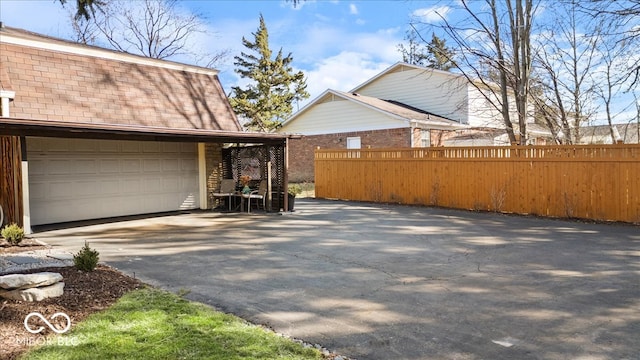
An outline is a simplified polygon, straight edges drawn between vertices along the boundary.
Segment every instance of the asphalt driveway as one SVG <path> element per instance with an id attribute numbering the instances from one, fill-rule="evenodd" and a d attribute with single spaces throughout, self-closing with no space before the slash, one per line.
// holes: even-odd
<path id="1" fill-rule="evenodd" d="M 253 322 L 267 324 L 280 333 L 299 338 L 356 359 L 640 359 L 640 226 L 593 224 L 428 208 L 297 199 L 295 214 L 278 215 L 201 212 L 42 232 L 34 236 L 55 246 L 77 252 L 86 240 L 101 253 L 101 260 L 129 274 L 172 291 L 189 290 L 187 297 L 238 315 Z"/>

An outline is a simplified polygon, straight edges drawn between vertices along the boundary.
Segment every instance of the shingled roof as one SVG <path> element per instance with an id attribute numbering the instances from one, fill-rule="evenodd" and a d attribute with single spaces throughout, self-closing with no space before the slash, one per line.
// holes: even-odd
<path id="1" fill-rule="evenodd" d="M 312 109 L 314 104 L 321 102 L 327 95 L 335 95 L 359 105 L 367 107 L 375 111 L 381 112 L 395 118 L 420 124 L 428 125 L 431 129 L 455 129 L 464 127 L 460 123 L 449 119 L 405 104 L 398 101 L 367 96 L 356 93 L 345 92 L 329 89 L 314 100 L 283 123 L 283 125 L 293 121 L 304 112 Z"/>
<path id="2" fill-rule="evenodd" d="M 11 104 L 11 118 L 30 120 L 36 125 L 48 121 L 58 124 L 68 123 L 70 128 L 77 128 L 79 124 L 90 124 L 92 128 L 116 129 L 120 126 L 125 129 L 133 128 L 168 129 L 175 132 L 201 131 L 241 132 L 242 128 L 231 108 L 218 78 L 216 70 L 138 56 L 70 42 L 33 33 L 24 30 L 1 26 L 0 31 L 0 90 L 15 92 L 14 100 Z M 272 137 L 283 137 L 274 133 Z"/>

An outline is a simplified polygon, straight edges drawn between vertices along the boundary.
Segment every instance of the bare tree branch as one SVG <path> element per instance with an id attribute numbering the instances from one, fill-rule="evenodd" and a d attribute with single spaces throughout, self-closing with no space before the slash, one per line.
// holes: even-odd
<path id="1" fill-rule="evenodd" d="M 454 24 L 441 15 L 441 25 L 433 25 L 444 31 L 457 47 L 458 69 L 487 102 L 501 114 L 503 125 L 512 143 L 527 144 L 527 125 L 529 114 L 530 75 L 532 70 L 531 39 L 532 26 L 537 4 L 536 0 L 507 0 L 499 2 L 495 0 L 475 1 L 461 0 L 457 3 L 467 16 L 462 22 Z M 518 128 L 518 137 L 514 132 Z"/>
<path id="2" fill-rule="evenodd" d="M 208 67 L 213 66 L 229 54 L 227 49 L 214 53 L 208 52 L 193 48 L 193 39 L 202 34 L 208 35 L 207 27 L 202 20 L 202 15 L 190 12 L 180 8 L 177 0 L 142 0 L 133 2 L 127 2 L 113 1 L 104 3 L 94 15 L 90 21 L 92 25 L 99 30 L 101 39 L 106 42 L 113 48 L 119 51 L 136 54 L 158 59 L 166 59 L 180 57 L 187 57 L 200 64 L 204 64 Z M 76 37 L 82 40 L 82 28 L 77 28 Z"/>

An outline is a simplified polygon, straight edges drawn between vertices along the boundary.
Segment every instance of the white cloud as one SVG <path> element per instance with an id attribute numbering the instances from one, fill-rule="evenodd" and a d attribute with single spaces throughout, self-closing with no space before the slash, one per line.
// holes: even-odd
<path id="1" fill-rule="evenodd" d="M 447 15 L 451 12 L 451 8 L 447 6 L 436 6 L 432 7 L 414 10 L 411 15 L 418 20 L 427 23 L 432 23 L 439 22 L 447 18 Z"/>
<path id="2" fill-rule="evenodd" d="M 346 51 L 370 54 L 375 59 L 386 62 L 394 62 L 399 60 L 400 56 L 397 51 L 396 45 L 401 42 L 402 33 L 400 28 L 383 29 L 376 32 L 355 32 L 352 30 L 329 26 L 325 24 L 317 24 L 314 26 L 309 27 L 299 34 L 299 40 L 294 43 L 287 44 L 286 51 L 293 51 L 294 61 L 312 65 L 320 61 L 324 58 L 334 56 L 342 52 Z"/>
<path id="3" fill-rule="evenodd" d="M 349 5 L 350 13 L 350 14 L 354 15 L 358 15 L 358 9 L 356 5 L 352 3 L 352 4 Z"/>
<path id="4" fill-rule="evenodd" d="M 348 91 L 389 67 L 392 63 L 381 62 L 374 58 L 371 54 L 359 52 L 345 51 L 334 56 L 326 58 L 315 64 L 311 69 L 306 71 L 308 88 L 307 89 L 311 96 L 310 101 L 328 89 L 343 91 Z"/>

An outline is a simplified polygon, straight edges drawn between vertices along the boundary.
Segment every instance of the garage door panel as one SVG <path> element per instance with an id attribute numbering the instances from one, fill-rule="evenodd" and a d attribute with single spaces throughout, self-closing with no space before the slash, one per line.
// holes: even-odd
<path id="1" fill-rule="evenodd" d="M 29 196 L 32 201 L 35 200 L 41 200 L 45 199 L 47 194 L 48 194 L 48 184 L 42 183 L 31 183 L 29 189 Z"/>
<path id="2" fill-rule="evenodd" d="M 162 192 L 162 183 L 160 179 L 156 178 L 152 178 L 150 179 L 145 179 L 144 182 L 144 187 L 143 192 L 152 193 L 158 193 Z"/>
<path id="3" fill-rule="evenodd" d="M 36 176 L 45 175 L 46 173 L 45 165 L 43 161 L 39 160 L 31 160 L 30 158 L 28 163 L 29 169 L 29 175 L 32 176 Z"/>
<path id="4" fill-rule="evenodd" d="M 178 159 L 166 159 L 162 160 L 162 170 L 166 172 L 167 171 L 171 171 L 176 172 L 180 170 L 180 160 Z"/>
<path id="5" fill-rule="evenodd" d="M 195 171 L 197 171 L 198 165 L 197 166 L 197 161 L 195 161 L 188 159 L 182 159 L 180 163 L 181 165 L 181 170 L 184 171 L 190 172 Z"/>
<path id="6" fill-rule="evenodd" d="M 94 152 L 99 150 L 99 143 L 93 140 L 89 139 L 76 139 L 75 149 L 80 151 L 87 152 Z"/>
<path id="7" fill-rule="evenodd" d="M 139 142 L 127 141 L 123 141 L 125 142 L 121 142 L 121 145 L 122 153 L 133 153 L 138 154 L 141 152 L 142 146 Z"/>
<path id="8" fill-rule="evenodd" d="M 121 152 L 121 142 L 117 141 L 100 141 L 96 143 L 100 144 L 99 145 L 99 152 L 104 153 L 117 153 Z"/>
<path id="9" fill-rule="evenodd" d="M 169 177 L 166 177 L 162 179 L 163 191 L 167 192 L 171 192 L 173 188 L 174 189 L 178 189 L 180 184 L 179 180 L 177 176 L 173 176 Z"/>
<path id="10" fill-rule="evenodd" d="M 197 195 L 192 193 L 193 194 L 190 194 L 185 198 L 181 201 L 180 209 L 182 210 L 186 210 L 191 209 L 197 206 Z"/>
<path id="11" fill-rule="evenodd" d="M 140 192 L 141 188 L 140 184 L 141 180 L 139 179 L 123 179 L 122 182 L 122 193 L 127 194 L 137 194 Z"/>
<path id="12" fill-rule="evenodd" d="M 77 181 L 73 183 L 73 188 L 77 197 L 90 197 L 96 194 L 96 185 L 94 182 L 88 181 Z"/>
<path id="13" fill-rule="evenodd" d="M 181 190 L 183 190 L 183 192 L 186 192 L 193 191 L 191 190 L 198 187 L 198 183 L 197 179 L 181 179 Z"/>
<path id="14" fill-rule="evenodd" d="M 27 138 L 27 145 L 32 225 L 66 221 L 188 209 L 199 208 L 197 154 L 196 144 L 144 142 L 104 140 L 91 140 L 92 144 L 80 139 L 55 139 Z"/>
<path id="15" fill-rule="evenodd" d="M 159 173 L 161 170 L 161 164 L 160 160 L 155 159 L 153 160 L 144 160 L 143 165 L 143 171 L 147 173 L 153 173 L 151 172 Z"/>
<path id="16" fill-rule="evenodd" d="M 105 180 L 100 182 L 100 189 L 99 193 L 101 194 L 112 195 L 117 195 L 121 193 L 123 189 L 123 188 L 120 184 L 120 180 Z"/>
<path id="17" fill-rule="evenodd" d="M 120 165 L 119 167 L 120 162 L 116 159 L 106 159 L 100 161 L 100 173 L 107 174 L 116 174 L 120 173 Z"/>
<path id="18" fill-rule="evenodd" d="M 57 141 L 57 139 L 49 138 L 45 138 L 47 139 L 44 139 L 42 144 L 41 151 L 54 152 L 66 152 L 70 150 L 70 144 L 67 142 L 61 141 Z"/>
<path id="19" fill-rule="evenodd" d="M 156 197 L 145 197 L 144 196 L 143 201 L 145 208 L 150 209 L 161 209 L 165 207 L 164 203 L 164 199 L 163 199 Z M 161 210 L 156 210 L 159 211 L 163 211 Z"/>
<path id="20" fill-rule="evenodd" d="M 45 175 L 65 175 L 73 173 L 72 167 L 73 163 L 68 160 L 54 160 L 44 164 L 45 168 Z"/>
<path id="21" fill-rule="evenodd" d="M 97 161 L 93 159 L 79 159 L 73 162 L 73 173 L 78 174 L 96 174 L 98 167 Z"/>
<path id="22" fill-rule="evenodd" d="M 141 172 L 141 161 L 137 159 L 123 159 L 122 162 L 122 172 L 127 173 L 137 173 Z"/>
<path id="23" fill-rule="evenodd" d="M 142 146 L 143 153 L 157 153 L 161 152 L 162 148 L 161 143 L 155 142 L 144 142 Z"/>
<path id="24" fill-rule="evenodd" d="M 167 153 L 177 153 L 182 152 L 181 144 L 179 143 L 163 143 L 162 146 L 162 152 Z"/>
<path id="25" fill-rule="evenodd" d="M 62 182 L 58 181 L 59 182 L 51 182 L 48 190 L 49 192 L 49 197 L 53 199 L 62 199 L 67 198 L 75 194 L 73 183 L 66 182 Z"/>

